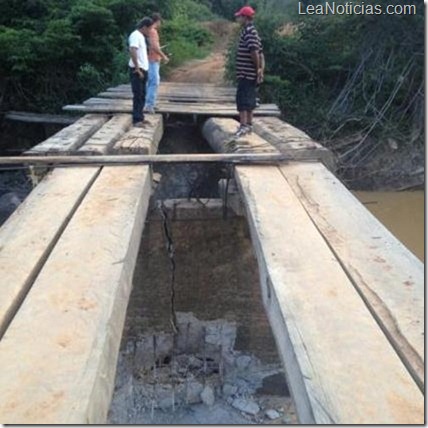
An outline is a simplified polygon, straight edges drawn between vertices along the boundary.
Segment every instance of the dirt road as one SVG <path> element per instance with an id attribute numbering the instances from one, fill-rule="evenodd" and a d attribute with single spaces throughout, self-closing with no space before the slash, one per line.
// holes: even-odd
<path id="1" fill-rule="evenodd" d="M 225 84 L 224 77 L 225 63 L 228 43 L 236 27 L 233 23 L 226 21 L 211 22 L 203 23 L 203 26 L 212 32 L 214 36 L 214 41 L 213 52 L 205 58 L 200 60 L 194 60 L 187 62 L 171 72 L 165 80 L 169 81 L 180 82 L 208 83 L 221 84 Z"/>

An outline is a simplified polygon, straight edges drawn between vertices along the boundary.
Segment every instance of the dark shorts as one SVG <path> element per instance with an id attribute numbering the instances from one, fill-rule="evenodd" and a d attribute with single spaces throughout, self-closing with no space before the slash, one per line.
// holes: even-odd
<path id="1" fill-rule="evenodd" d="M 238 79 L 237 86 L 236 100 L 237 108 L 238 112 L 247 111 L 253 111 L 256 107 L 256 89 L 257 87 L 256 80 L 242 79 Z"/>

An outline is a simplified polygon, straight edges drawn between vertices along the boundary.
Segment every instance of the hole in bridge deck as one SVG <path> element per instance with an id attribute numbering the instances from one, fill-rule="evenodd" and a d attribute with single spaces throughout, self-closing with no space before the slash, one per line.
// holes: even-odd
<path id="1" fill-rule="evenodd" d="M 144 230 L 133 280 L 133 290 L 130 297 L 122 340 L 113 398 L 109 414 L 109 423 L 138 424 L 223 424 L 296 423 L 296 417 L 270 327 L 263 308 L 257 263 L 245 217 L 213 215 L 208 206 L 203 206 L 197 202 L 185 205 L 194 214 L 177 216 L 171 209 L 160 213 L 156 206 L 158 199 L 187 198 L 219 198 L 218 181 L 223 175 L 222 167 L 218 165 L 160 165 L 155 167 L 162 177 L 152 201 Z M 159 147 L 160 153 L 190 153 L 211 152 L 198 127 L 191 123 L 174 121 L 167 124 L 165 133 Z M 172 324 L 179 329 L 175 336 Z"/>
<path id="2" fill-rule="evenodd" d="M 156 199 L 191 198 L 219 198 L 218 185 L 219 179 L 226 175 L 224 169 L 221 165 L 215 164 L 179 164 L 177 165 L 166 164 L 162 165 L 155 165 L 154 172 L 160 173 L 162 177 L 156 192 Z M 209 145 L 203 138 L 199 126 L 186 120 L 183 116 L 180 121 L 174 118 L 166 123 L 164 135 L 159 145 L 158 153 L 162 154 L 205 153 L 214 153 Z"/>

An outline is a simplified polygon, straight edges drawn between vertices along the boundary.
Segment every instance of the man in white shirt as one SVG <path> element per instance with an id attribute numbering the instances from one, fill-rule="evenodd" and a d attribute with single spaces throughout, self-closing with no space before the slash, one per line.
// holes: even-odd
<path id="1" fill-rule="evenodd" d="M 152 18 L 144 17 L 139 23 L 136 30 L 129 36 L 128 43 L 129 41 L 130 58 L 129 62 L 131 86 L 133 94 L 133 125 L 139 127 L 144 127 L 145 124 L 143 110 L 145 104 L 146 86 L 149 66 L 148 55 L 148 51 L 145 36 L 147 36 L 153 23 Z"/>

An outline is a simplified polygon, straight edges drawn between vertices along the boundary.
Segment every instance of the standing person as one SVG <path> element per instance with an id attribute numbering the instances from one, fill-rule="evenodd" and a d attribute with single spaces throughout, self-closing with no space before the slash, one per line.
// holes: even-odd
<path id="1" fill-rule="evenodd" d="M 144 127 L 145 124 L 143 110 L 145 102 L 146 90 L 146 85 L 148 74 L 149 65 L 147 47 L 145 36 L 148 36 L 149 31 L 153 23 L 152 18 L 144 17 L 138 24 L 136 29 L 128 38 L 130 54 L 129 67 L 131 86 L 133 94 L 133 125 L 139 127 Z"/>
<path id="2" fill-rule="evenodd" d="M 255 12 L 253 8 L 249 6 L 243 6 L 235 15 L 242 28 L 241 30 L 236 59 L 236 66 L 237 88 L 236 99 L 237 107 L 240 117 L 240 125 L 235 135 L 237 137 L 243 136 L 252 132 L 253 111 L 256 107 L 257 85 L 261 83 L 263 79 L 264 67 L 264 60 L 261 41 L 257 31 L 253 23 Z"/>
<path id="3" fill-rule="evenodd" d="M 152 18 L 153 24 L 149 32 L 149 68 L 147 84 L 147 90 L 146 103 L 144 111 L 152 114 L 155 112 L 155 108 L 158 88 L 160 83 L 160 63 L 162 59 L 166 63 L 168 63 L 170 58 L 161 50 L 158 31 L 161 25 L 162 21 L 161 15 L 158 13 L 153 13 Z"/>

